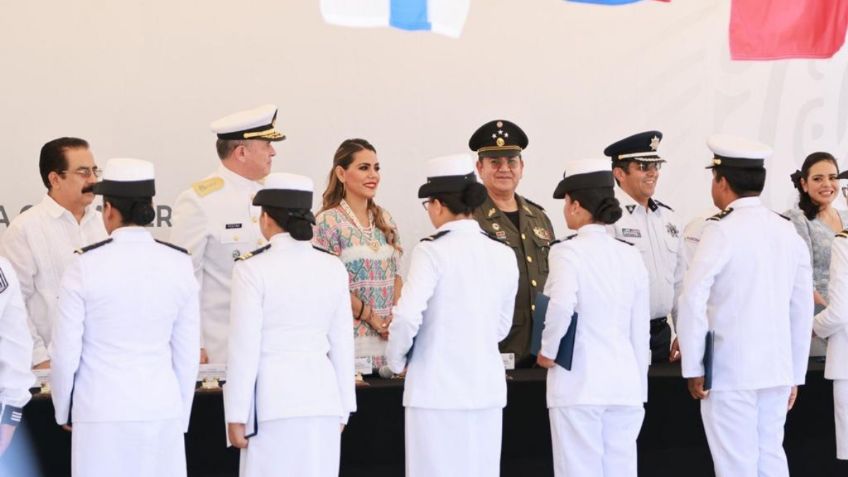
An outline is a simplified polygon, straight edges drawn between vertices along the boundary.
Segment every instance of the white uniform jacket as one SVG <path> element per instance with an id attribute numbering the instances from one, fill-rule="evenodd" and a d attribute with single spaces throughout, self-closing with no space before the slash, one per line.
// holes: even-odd
<path id="1" fill-rule="evenodd" d="M 227 382 L 224 388 L 226 423 L 246 423 L 253 418 L 254 408 L 259 422 L 292 417 L 338 416 L 343 424 L 356 409 L 354 357 L 347 270 L 336 256 L 314 249 L 310 241 L 297 241 L 285 232 L 272 236 L 270 247 L 257 250 L 237 262 L 233 272 L 229 354 L 227 364 Z"/>
<path id="2" fill-rule="evenodd" d="M 713 363 L 713 390 L 754 390 L 780 386 L 801 385 L 805 381 L 813 317 L 813 287 L 809 251 L 791 223 L 762 205 L 759 196 L 736 199 L 725 211 L 709 219 L 686 275 L 679 303 L 678 331 L 682 357 L 682 373 L 685 378 L 704 376 L 703 358 L 707 331 L 715 331 Z"/>
<path id="3" fill-rule="evenodd" d="M 180 419 L 187 430 L 198 369 L 199 330 L 198 289 L 188 254 L 156 241 L 146 229 L 139 227 L 123 227 L 113 231 L 110 240 L 84 249 L 68 268 L 63 279 L 59 302 L 60 315 L 55 327 L 52 348 L 51 387 L 56 419 L 59 424 L 67 424 L 70 410 L 73 422 L 108 422 Z"/>
<path id="4" fill-rule="evenodd" d="M 551 358 L 555 357 L 574 313 L 578 315 L 572 367 L 570 371 L 557 365 L 547 372 L 547 407 L 579 405 L 624 405 L 639 406 L 647 400 L 647 373 L 651 358 L 648 307 L 649 294 L 647 272 L 637 249 L 608 235 L 603 225 L 589 224 L 580 228 L 577 234 L 553 246 L 550 255 L 550 272 L 544 293 L 550 297 L 542 339 L 541 355 Z"/>
<path id="5" fill-rule="evenodd" d="M 407 364 L 407 354 L 414 343 L 406 377 L 403 406 L 431 409 L 471 410 L 504 407 L 506 403 L 505 369 L 497 344 L 506 337 L 512 325 L 514 302 L 518 284 L 518 270 L 513 250 L 483 233 L 474 219 L 463 219 L 442 224 L 435 234 L 423 240 L 413 249 L 409 273 L 398 304 L 394 308 L 386 354 L 389 365 L 394 372 L 400 372 Z"/>
<path id="6" fill-rule="evenodd" d="M 2 405 L 2 423 L 7 423 L 6 407 L 16 408 L 17 416 L 10 412 L 9 416 L 14 423 L 20 420 L 20 410 L 31 398 L 29 390 L 35 379 L 31 370 L 32 340 L 26 321 L 26 311 L 21 294 L 20 285 L 13 268 L 7 260 L 0 256 L 0 405 Z"/>
<path id="7" fill-rule="evenodd" d="M 828 340 L 825 368 L 825 377 L 832 380 L 843 379 L 848 379 L 848 233 L 842 231 L 833 241 L 831 248 L 830 279 L 828 286 L 828 306 L 816 315 L 813 326 L 816 334 L 820 337 Z"/>
<path id="8" fill-rule="evenodd" d="M 667 317 L 673 310 L 677 291 L 684 275 L 685 265 L 681 257 L 683 250 L 683 241 L 682 227 L 673 210 L 668 206 L 653 199 L 649 199 L 647 208 L 640 205 L 624 191 L 616 186 L 615 192 L 623 210 L 622 217 L 607 228 L 612 230 L 615 237 L 633 244 L 640 253 L 648 273 L 650 300 L 650 319 Z"/>
<path id="9" fill-rule="evenodd" d="M 266 244 L 257 224 L 262 209 L 252 205 L 252 198 L 261 187 L 260 183 L 244 178 L 220 165 L 215 173 L 194 184 L 192 188 L 180 194 L 175 202 L 173 224 L 170 239 L 174 244 L 187 249 L 191 254 L 197 279 L 201 287 L 200 298 L 202 329 L 201 344 L 206 349 L 211 363 L 225 363 L 227 358 L 227 334 L 230 304 L 230 283 L 234 261 L 240 256 Z"/>
<path id="10" fill-rule="evenodd" d="M 62 275 L 74 257 L 74 250 L 106 239 L 108 235 L 104 227 L 101 215 L 92 205 L 88 207 L 79 223 L 72 213 L 58 204 L 49 196 L 45 196 L 42 201 L 15 218 L 2 236 L 2 255 L 6 256 L 14 267 L 20 281 L 22 295 L 28 312 L 28 323 L 34 345 L 31 364 L 38 364 L 49 359 L 48 352 L 53 327 L 58 315 L 57 302 Z"/>

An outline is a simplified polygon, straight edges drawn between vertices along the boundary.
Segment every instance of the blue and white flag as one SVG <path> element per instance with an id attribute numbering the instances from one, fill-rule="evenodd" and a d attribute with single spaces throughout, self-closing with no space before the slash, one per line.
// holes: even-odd
<path id="1" fill-rule="evenodd" d="M 336 25 L 354 27 L 391 27 L 412 31 L 429 31 L 455 38 L 460 37 L 470 6 L 470 0 L 320 0 L 321 12 L 326 22 Z"/>

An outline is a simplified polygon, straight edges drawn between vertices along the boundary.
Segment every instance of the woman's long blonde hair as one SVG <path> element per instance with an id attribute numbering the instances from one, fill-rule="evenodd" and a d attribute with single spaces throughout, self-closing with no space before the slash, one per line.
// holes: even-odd
<path id="1" fill-rule="evenodd" d="M 323 204 L 319 213 L 339 206 L 345 194 L 344 185 L 338 178 L 335 171 L 337 166 L 347 170 L 353 162 L 355 153 L 366 150 L 376 153 L 376 149 L 366 139 L 354 138 L 343 141 L 337 149 L 334 155 L 333 164 L 330 170 L 326 189 L 323 194 Z M 367 205 L 368 214 L 373 216 L 374 224 L 385 236 L 389 245 L 400 251 L 401 250 L 397 242 L 397 230 L 387 223 L 383 210 L 373 199 L 369 199 Z"/>

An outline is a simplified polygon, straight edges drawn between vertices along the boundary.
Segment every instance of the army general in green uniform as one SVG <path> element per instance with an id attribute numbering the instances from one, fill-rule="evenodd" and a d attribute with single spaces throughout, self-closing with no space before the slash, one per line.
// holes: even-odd
<path id="1" fill-rule="evenodd" d="M 499 345 L 501 353 L 514 353 L 516 367 L 531 367 L 534 359 L 529 355 L 532 330 L 532 315 L 536 293 L 543 290 L 548 273 L 548 252 L 554 237 L 553 227 L 543 208 L 516 193 L 516 189 L 523 174 L 524 165 L 521 153 L 528 145 L 527 135 L 515 124 L 506 120 L 494 120 L 483 125 L 469 138 L 469 147 L 478 154 L 477 171 L 488 192 L 488 198 L 479 208 L 475 209 L 473 216 L 483 230 L 507 244 L 514 250 L 520 273 L 512 326 L 509 334 Z"/>

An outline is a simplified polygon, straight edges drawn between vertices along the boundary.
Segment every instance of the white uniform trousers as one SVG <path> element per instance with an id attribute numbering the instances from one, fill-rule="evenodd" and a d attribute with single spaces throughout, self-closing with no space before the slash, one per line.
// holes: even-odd
<path id="1" fill-rule="evenodd" d="M 848 460 L 848 380 L 838 379 L 833 381 L 834 410 L 835 414 L 836 446 L 836 453 L 837 459 L 844 460 Z"/>
<path id="2" fill-rule="evenodd" d="M 258 434 L 248 439 L 248 447 L 240 452 L 239 477 L 338 477 L 339 471 L 341 437 L 339 416 L 317 416 L 285 418 L 259 422 Z"/>
<path id="3" fill-rule="evenodd" d="M 77 477 L 140 477 L 161 476 L 186 477 L 185 443 L 182 423 L 177 419 L 167 420 L 136 422 L 74 422 L 72 426 L 72 476 Z"/>
<path id="4" fill-rule="evenodd" d="M 701 401 L 701 414 L 717 477 L 789 477 L 788 466 L 783 446 L 784 430 L 789 396 L 791 389 L 788 385 L 764 389 L 739 391 L 711 391 L 707 399 Z"/>
<path id="5" fill-rule="evenodd" d="M 502 408 L 474 410 L 442 410 L 407 407 L 405 411 L 405 456 L 407 477 L 496 477 L 500 475 L 501 438 L 502 434 Z"/>
<path id="6" fill-rule="evenodd" d="M 555 477 L 637 477 L 637 448 L 636 441 L 641 429 L 644 416 L 644 408 L 640 406 L 592 406 L 577 405 L 549 408 Z"/>

